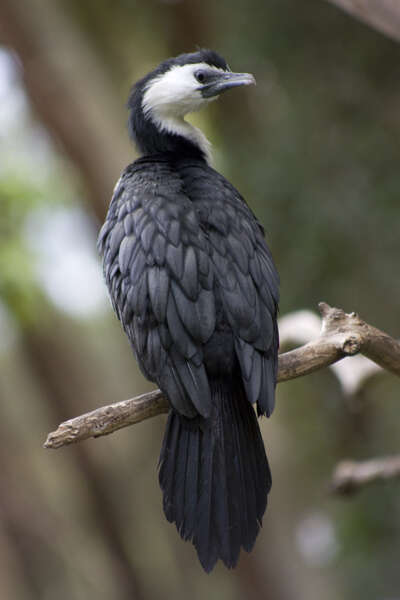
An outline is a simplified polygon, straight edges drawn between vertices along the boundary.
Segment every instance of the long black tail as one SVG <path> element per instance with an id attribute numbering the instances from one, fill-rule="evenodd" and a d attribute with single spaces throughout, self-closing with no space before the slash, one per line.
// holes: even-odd
<path id="1" fill-rule="evenodd" d="M 213 402 L 213 415 L 208 419 L 188 419 L 179 415 L 174 411 L 170 411 L 160 457 L 159 481 L 163 492 L 163 502 L 165 515 L 170 522 L 175 522 L 178 530 L 183 539 L 193 542 L 204 570 L 210 572 L 219 558 L 231 569 L 237 563 L 241 546 L 247 551 L 251 550 L 255 542 L 267 504 L 267 496 L 271 486 L 271 476 L 260 431 L 254 409 L 248 401 L 240 381 L 211 381 L 211 391 Z"/>

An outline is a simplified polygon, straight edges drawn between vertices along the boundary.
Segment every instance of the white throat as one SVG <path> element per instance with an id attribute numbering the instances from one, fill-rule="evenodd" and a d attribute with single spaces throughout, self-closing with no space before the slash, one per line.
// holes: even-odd
<path id="1" fill-rule="evenodd" d="M 152 111 L 148 114 L 152 120 L 160 131 L 164 131 L 181 136 L 190 141 L 200 149 L 206 158 L 207 163 L 210 164 L 212 160 L 211 144 L 202 131 L 188 122 L 182 117 L 173 116 L 166 114 L 159 113 L 156 111 Z"/>

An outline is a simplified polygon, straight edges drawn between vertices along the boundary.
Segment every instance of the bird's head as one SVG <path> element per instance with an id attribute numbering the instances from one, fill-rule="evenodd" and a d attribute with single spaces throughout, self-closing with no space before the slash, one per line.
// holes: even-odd
<path id="1" fill-rule="evenodd" d="M 255 83 L 254 77 L 247 73 L 235 73 L 230 70 L 225 60 L 214 51 L 204 49 L 194 53 L 186 54 L 166 60 L 133 87 L 128 104 L 130 111 L 130 132 L 141 150 L 146 153 L 164 152 L 187 153 L 194 154 L 193 146 L 207 158 L 208 152 L 208 143 L 202 133 L 184 120 L 186 114 L 197 111 L 224 92 L 232 88 Z"/>

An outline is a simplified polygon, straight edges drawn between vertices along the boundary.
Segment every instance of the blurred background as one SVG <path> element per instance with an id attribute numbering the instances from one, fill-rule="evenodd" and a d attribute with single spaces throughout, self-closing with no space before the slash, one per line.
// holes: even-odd
<path id="1" fill-rule="evenodd" d="M 243 555 L 235 572 L 218 566 L 210 576 L 203 574 L 192 546 L 181 541 L 174 527 L 164 520 L 157 476 L 157 463 L 165 417 L 157 417 L 109 436 L 52 452 L 41 448 L 47 433 L 67 418 L 152 389 L 140 374 L 108 300 L 95 247 L 96 236 L 120 171 L 137 156 L 127 137 L 125 103 L 132 83 L 167 57 L 202 45 L 220 51 L 234 70 L 253 72 L 258 86 L 228 94 L 193 119 L 214 143 L 214 165 L 240 190 L 265 227 L 281 277 L 281 316 L 300 309 L 315 310 L 320 299 L 358 313 L 370 323 L 400 338 L 399 304 L 400 84 L 400 46 L 323 0 L 145 0 L 0 0 L 0 599 L 10 600 L 103 600 L 216 599 L 399 600 L 400 513 L 399 488 L 394 482 L 373 486 L 348 499 L 333 497 L 327 487 L 336 461 L 348 457 L 362 459 L 399 451 L 398 380 L 387 373 L 373 378 L 355 394 L 347 396 L 330 369 L 279 386 L 275 414 L 261 424 L 274 481 L 264 525 L 252 555 Z"/>

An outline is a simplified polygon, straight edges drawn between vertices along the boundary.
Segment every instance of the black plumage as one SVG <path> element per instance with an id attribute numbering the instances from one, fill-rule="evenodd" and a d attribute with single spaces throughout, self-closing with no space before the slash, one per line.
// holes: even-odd
<path id="1" fill-rule="evenodd" d="M 271 479 L 262 439 L 252 404 L 256 404 L 258 415 L 270 415 L 273 409 L 277 368 L 278 334 L 276 319 L 279 291 L 278 276 L 260 224 L 236 189 L 207 163 L 204 149 L 191 138 L 164 129 L 143 110 L 144 94 L 153 81 L 177 66 L 202 64 L 217 69 L 229 80 L 229 72 L 224 60 L 213 52 L 204 50 L 166 61 L 134 87 L 130 100 L 132 133 L 144 155 L 124 170 L 114 192 L 105 223 L 99 235 L 99 248 L 104 257 L 104 272 L 114 308 L 128 336 L 141 370 L 148 379 L 157 383 L 167 396 L 171 407 L 160 457 L 159 477 L 164 499 L 164 510 L 168 520 L 175 522 L 181 536 L 194 542 L 202 567 L 209 572 L 219 558 L 229 567 L 236 566 L 241 546 L 249 552 L 254 544 L 266 506 Z M 221 75 L 215 70 L 206 92 Z"/>

